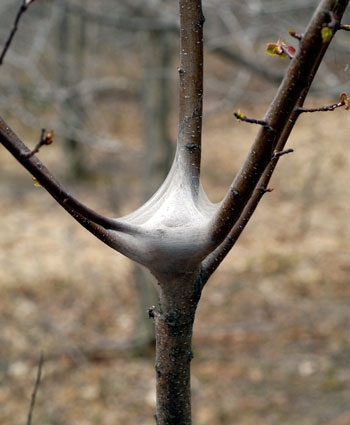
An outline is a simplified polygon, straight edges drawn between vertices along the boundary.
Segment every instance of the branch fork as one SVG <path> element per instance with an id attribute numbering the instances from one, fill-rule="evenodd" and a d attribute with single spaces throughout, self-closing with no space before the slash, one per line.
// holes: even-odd
<path id="1" fill-rule="evenodd" d="M 301 112 L 312 112 L 301 106 L 328 45 L 320 36 L 320 29 L 328 25 L 335 25 L 331 17 L 343 14 L 348 1 L 322 0 L 303 37 L 290 33 L 301 42 L 276 96 L 263 120 L 250 119 L 239 112 L 234 114 L 239 120 L 260 125 L 260 130 L 244 164 L 236 176 L 222 202 L 214 204 L 209 201 L 200 183 L 202 106 L 203 88 L 203 30 L 204 18 L 200 0 L 180 0 L 180 27 L 181 41 L 179 74 L 180 84 L 179 130 L 176 155 L 167 179 L 156 193 L 146 204 L 127 216 L 117 219 L 105 217 L 82 204 L 57 182 L 35 155 L 43 145 L 51 143 L 51 134 L 43 135 L 34 150 L 29 150 L 8 127 L 4 121 L 0 121 L 0 139 L 4 145 L 75 219 L 104 242 L 130 258 L 146 266 L 162 281 L 171 269 L 186 274 L 202 267 L 208 273 L 210 267 L 206 265 L 206 258 L 220 251 L 220 246 L 231 233 L 237 224 L 242 227 L 250 213 L 246 209 L 251 199 L 258 199 L 256 188 L 268 186 L 260 183 L 261 179 L 270 178 L 277 159 L 293 150 L 283 148 L 286 139 Z M 317 110 L 332 110 L 341 106 L 349 107 L 348 97 L 344 94 L 339 103 Z M 22 8 L 31 5 L 33 1 L 24 1 Z M 278 45 L 283 51 L 284 43 L 279 39 Z M 270 164 L 271 158 L 275 164 Z"/>
<path id="2" fill-rule="evenodd" d="M 49 132 L 47 134 L 45 129 L 42 129 L 41 134 L 39 141 L 33 150 L 29 152 L 23 152 L 22 154 L 23 158 L 29 159 L 37 153 L 38 153 L 41 148 L 42 147 L 46 145 L 51 145 L 53 142 L 54 133 L 52 130 Z"/>

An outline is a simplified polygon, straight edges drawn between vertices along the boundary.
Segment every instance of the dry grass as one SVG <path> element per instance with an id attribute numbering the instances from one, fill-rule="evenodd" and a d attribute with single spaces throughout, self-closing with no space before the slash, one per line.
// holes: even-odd
<path id="1" fill-rule="evenodd" d="M 349 185 L 350 177 L 348 148 L 349 116 L 344 110 L 331 113 L 303 116 L 289 143 L 296 152 L 283 158 L 271 185 L 276 190 L 266 196 L 238 244 L 205 289 L 199 308 L 195 327 L 193 373 L 194 422 L 199 425 L 227 424 L 246 425 L 346 425 L 350 423 L 350 314 Z M 0 243 L 0 424 L 19 424 L 25 421 L 40 351 L 63 354 L 45 363 L 34 416 L 34 424 L 152 425 L 155 406 L 153 353 L 137 358 L 127 350 L 118 350 L 110 360 L 90 361 L 83 350 L 107 340 L 121 342 L 133 335 L 137 303 L 131 263 L 96 240 L 81 228 L 40 189 L 34 188 L 30 178 L 4 151 L 0 149 L 0 214 L 2 218 Z M 255 127 L 236 122 L 228 115 L 206 122 L 203 172 L 204 184 L 212 199 L 219 200 L 243 158 L 256 131 Z M 109 176 L 70 186 L 88 204 L 108 214 L 114 214 L 108 196 L 112 193 L 124 202 L 123 211 L 136 205 L 137 170 L 127 175 L 123 166 L 117 192 L 110 187 L 114 180 L 102 185 Z M 56 144 L 39 154 L 54 169 L 61 170 L 65 155 Z M 245 114 L 261 116 L 264 112 L 245 109 Z"/>

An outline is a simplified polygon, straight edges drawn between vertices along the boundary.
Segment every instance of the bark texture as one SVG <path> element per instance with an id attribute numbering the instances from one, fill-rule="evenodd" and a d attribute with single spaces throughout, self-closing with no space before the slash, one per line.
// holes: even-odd
<path id="1" fill-rule="evenodd" d="M 160 284 L 160 301 L 158 307 L 151 310 L 150 315 L 154 318 L 156 338 L 156 362 L 155 366 L 157 383 L 157 404 L 156 421 L 157 425 L 188 425 L 192 424 L 191 415 L 191 402 L 190 365 L 193 357 L 191 345 L 192 341 L 192 332 L 195 314 L 201 291 L 200 272 L 187 275 L 180 275 L 175 279 Z"/>

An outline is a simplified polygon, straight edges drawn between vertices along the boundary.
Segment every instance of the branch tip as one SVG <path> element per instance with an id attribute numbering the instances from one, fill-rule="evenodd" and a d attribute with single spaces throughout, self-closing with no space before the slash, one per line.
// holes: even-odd
<path id="1" fill-rule="evenodd" d="M 319 107 L 317 108 L 312 108 L 296 107 L 296 112 L 300 114 L 302 113 L 323 112 L 328 112 L 333 111 L 338 108 L 344 106 L 346 110 L 349 110 L 350 106 L 350 97 L 345 93 L 341 93 L 340 97 L 339 102 L 331 105 Z"/>
<path id="2" fill-rule="evenodd" d="M 291 26 L 289 29 L 289 34 L 294 38 L 300 41 L 302 40 L 303 36 L 301 34 L 297 34 Z"/>
<path id="3" fill-rule="evenodd" d="M 270 193 L 274 191 L 274 188 L 270 188 L 258 187 L 260 188 L 257 188 L 261 190 L 263 194 L 268 193 Z"/>
<path id="4" fill-rule="evenodd" d="M 286 57 L 287 56 L 291 59 L 293 59 L 295 52 L 296 54 L 296 50 L 292 45 L 288 45 L 282 41 L 282 37 L 280 37 L 278 41 L 275 43 L 268 43 L 266 47 L 266 53 L 267 53 L 274 56 L 278 56 L 282 58 Z"/>
<path id="5" fill-rule="evenodd" d="M 295 50 L 293 47 L 294 50 L 293 51 L 294 53 L 291 53 L 290 46 L 286 47 L 285 46 L 281 46 L 282 51 L 286 54 L 286 55 L 291 61 L 294 57 Z"/>

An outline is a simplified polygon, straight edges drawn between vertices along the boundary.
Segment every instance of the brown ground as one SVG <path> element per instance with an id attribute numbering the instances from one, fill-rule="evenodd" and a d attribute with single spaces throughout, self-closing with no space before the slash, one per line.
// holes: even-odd
<path id="1" fill-rule="evenodd" d="M 303 116 L 289 143 L 296 152 L 283 158 L 271 185 L 276 189 L 264 198 L 254 218 L 237 245 L 205 289 L 199 308 L 194 332 L 193 393 L 194 422 L 198 425 L 349 425 L 350 421 L 350 287 L 349 211 L 350 179 L 348 135 L 350 131 L 349 112 L 341 111 Z M 47 357 L 57 355 L 45 363 L 33 421 L 36 425 L 152 425 L 155 406 L 153 352 L 140 357 L 121 347 L 110 359 L 90 360 L 87 351 L 108 341 L 123 343 L 133 334 L 137 303 L 130 262 L 100 243 L 81 228 L 47 196 L 43 189 L 33 187 L 31 178 L 0 148 L 0 214 L 1 218 L 0 247 L 0 424 L 23 424 L 26 418 L 40 350 L 44 350 Z M 212 199 L 219 200 L 245 154 L 256 131 L 255 127 L 235 122 L 229 112 L 220 119 L 211 119 L 206 123 L 203 172 L 205 186 Z M 112 192 L 123 205 L 123 213 L 136 204 L 135 197 L 124 193 L 123 186 L 132 192 L 139 182 L 135 169 L 134 176 L 125 175 L 115 182 L 117 190 L 103 183 L 103 177 L 87 183 L 68 185 L 83 201 L 102 212 L 112 215 L 116 208 L 107 198 Z M 64 155 L 57 143 L 39 154 L 58 174 L 63 167 Z M 121 169 L 130 168 L 118 159 Z M 254 115 L 263 116 L 260 108 Z"/>

